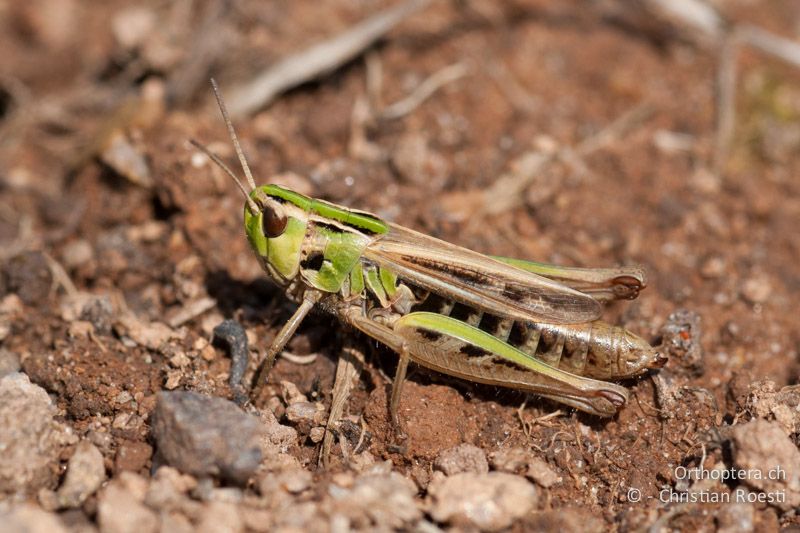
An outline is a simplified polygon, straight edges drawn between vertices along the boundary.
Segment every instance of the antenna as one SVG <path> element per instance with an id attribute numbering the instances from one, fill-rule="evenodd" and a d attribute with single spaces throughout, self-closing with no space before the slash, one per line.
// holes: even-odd
<path id="1" fill-rule="evenodd" d="M 256 189 L 256 185 L 249 167 L 245 158 L 236 134 L 220 92 L 218 85 L 214 78 L 211 78 L 210 81 L 219 107 L 227 127 L 236 152 L 248 183 L 252 189 Z"/>
<path id="2" fill-rule="evenodd" d="M 259 208 L 249 195 L 249 194 L 244 186 L 238 178 L 232 171 L 221 159 L 221 158 L 211 151 L 206 147 L 194 139 L 189 139 L 191 144 L 200 150 L 227 174 L 232 178 L 237 185 L 244 196 L 247 204 L 252 214 L 256 215 L 259 211 Z"/>

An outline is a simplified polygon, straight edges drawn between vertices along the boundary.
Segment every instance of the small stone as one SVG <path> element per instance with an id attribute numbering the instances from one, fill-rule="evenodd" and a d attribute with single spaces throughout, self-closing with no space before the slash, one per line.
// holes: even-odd
<path id="1" fill-rule="evenodd" d="M 70 338 L 87 338 L 94 334 L 95 330 L 92 324 L 87 321 L 77 320 L 70 323 L 68 329 L 67 333 Z"/>
<path id="2" fill-rule="evenodd" d="M 89 242 L 83 239 L 79 239 L 67 243 L 64 247 L 61 255 L 64 266 L 69 269 L 77 268 L 89 262 L 93 257 L 93 251 Z"/>
<path id="3" fill-rule="evenodd" d="M 19 505 L 14 505 L 9 508 L 4 508 L 0 509 L 0 525 L 2 525 L 2 530 L 7 532 L 32 533 L 67 533 L 67 529 L 60 520 L 57 514 L 45 511 L 35 505 L 28 503 L 24 503 Z"/>
<path id="4" fill-rule="evenodd" d="M 106 478 L 106 474 L 103 456 L 96 446 L 88 441 L 80 441 L 68 463 L 66 477 L 63 483 L 56 493 L 60 508 L 72 508 L 80 506 L 86 499 L 98 490 Z"/>
<path id="5" fill-rule="evenodd" d="M 488 463 L 484 452 L 479 448 L 471 444 L 465 443 L 441 452 L 434 462 L 434 468 L 442 472 L 448 476 L 464 472 L 483 473 L 487 473 L 489 469 Z"/>
<path id="6" fill-rule="evenodd" d="M 109 295 L 90 295 L 90 297 L 83 302 L 80 311 L 79 319 L 90 322 L 98 334 L 105 335 L 110 335 L 112 328 L 112 323 L 115 312 Z"/>
<path id="7" fill-rule="evenodd" d="M 410 525 L 422 518 L 422 513 L 416 501 L 417 489 L 413 482 L 395 472 L 383 473 L 370 473 L 360 475 L 349 488 L 342 488 L 336 485 L 330 485 L 329 490 L 336 512 L 347 517 L 352 529 L 375 529 L 398 530 L 411 529 Z"/>
<path id="8" fill-rule="evenodd" d="M 111 133 L 106 142 L 105 148 L 100 155 L 101 160 L 118 174 L 133 183 L 146 188 L 152 187 L 154 183 L 148 162 L 139 146 L 135 145 L 123 132 L 118 130 Z"/>
<path id="9" fill-rule="evenodd" d="M 544 488 L 548 488 L 561 481 L 562 479 L 545 461 L 537 457 L 532 457 L 529 462 L 526 474 L 524 475 Z"/>
<path id="10" fill-rule="evenodd" d="M 269 410 L 260 411 L 260 419 L 262 424 L 265 428 L 265 436 L 262 448 L 265 454 L 269 454 L 278 453 L 285 454 L 289 448 L 296 445 L 298 440 L 298 432 L 294 428 L 280 424 L 273 413 Z"/>
<path id="11" fill-rule="evenodd" d="M 158 528 L 158 519 L 155 513 L 137 499 L 135 494 L 128 490 L 120 480 L 114 480 L 101 492 L 98 498 L 98 522 L 102 533 L 155 533 Z"/>
<path id="12" fill-rule="evenodd" d="M 289 405 L 286 410 L 286 414 L 287 420 L 294 425 L 309 424 L 314 424 L 318 425 L 325 421 L 325 409 L 323 405 L 319 403 L 303 402 L 298 402 Z"/>
<path id="13" fill-rule="evenodd" d="M 146 495 L 149 484 L 149 480 L 141 475 L 131 472 L 124 471 L 119 473 L 118 473 L 116 478 L 124 489 L 131 494 L 134 499 L 139 502 L 143 502 Z"/>
<path id="14" fill-rule="evenodd" d="M 19 356 L 15 353 L 4 348 L 0 348 L 0 379 L 8 375 L 19 371 L 21 367 Z"/>
<path id="15" fill-rule="evenodd" d="M 23 301 L 15 294 L 6 294 L 0 301 L 0 315 L 11 315 L 13 318 L 23 312 Z M 2 279 L 1 275 L 0 279 Z"/>
<path id="16" fill-rule="evenodd" d="M 76 440 L 70 430 L 55 420 L 56 409 L 45 390 L 31 383 L 27 375 L 20 373 L 12 373 L 0 379 L 0 448 L 0 493 L 13 493 L 34 494 L 41 488 L 52 488 L 58 479 L 61 449 L 65 445 Z"/>
<path id="17" fill-rule="evenodd" d="M 490 462 L 492 469 L 513 474 L 524 474 L 527 469 L 531 454 L 522 448 L 516 447 L 514 448 L 504 449 L 493 452 L 490 456 Z"/>
<path id="18" fill-rule="evenodd" d="M 430 514 L 436 522 L 467 528 L 476 528 L 486 531 L 497 531 L 509 527 L 517 520 L 525 516 L 535 507 L 538 497 L 535 487 L 522 477 L 500 472 L 492 472 L 485 474 L 463 473 L 439 479 L 435 479 L 428 485 L 428 494 Z"/>
<path id="19" fill-rule="evenodd" d="M 150 35 L 154 30 L 158 22 L 158 18 L 155 12 L 149 8 L 138 6 L 132 6 L 118 12 L 111 21 L 111 26 L 114 37 L 121 47 L 129 50 L 143 46 Z"/>
<path id="20" fill-rule="evenodd" d="M 4 268 L 5 279 L 8 292 L 16 293 L 23 302 L 28 305 L 41 305 L 46 301 L 53 286 L 53 279 L 48 260 L 41 251 L 28 251 L 15 256 L 8 260 Z"/>
<path id="21" fill-rule="evenodd" d="M 164 385 L 164 388 L 171 391 L 177 388 L 180 384 L 183 374 L 181 370 L 177 369 L 175 370 L 171 370 L 167 372 L 167 378 Z"/>
<path id="22" fill-rule="evenodd" d="M 783 501 L 766 501 L 784 510 L 800 506 L 800 452 L 778 423 L 757 419 L 732 427 L 732 441 L 734 452 L 734 462 L 738 468 L 745 470 L 748 474 L 742 481 L 747 485 L 762 492 L 764 497 L 781 497 Z"/>
<path id="23" fill-rule="evenodd" d="M 294 383 L 287 381 L 281 381 L 281 396 L 288 405 L 303 402 L 308 403 L 308 398 L 300 392 L 298 388 Z"/>
<path id="24" fill-rule="evenodd" d="M 127 314 L 120 317 L 115 327 L 117 333 L 128 337 L 137 344 L 153 350 L 156 350 L 169 340 L 177 337 L 176 333 L 165 324 L 158 322 L 145 322 L 131 314 Z"/>
<path id="25" fill-rule="evenodd" d="M 702 263 L 700 270 L 700 272 L 703 277 L 709 279 L 717 279 L 721 277 L 725 274 L 725 262 L 723 258 L 716 256 L 709 258 Z"/>
<path id="26" fill-rule="evenodd" d="M 741 293 L 745 300 L 752 304 L 758 304 L 766 302 L 771 295 L 772 289 L 770 281 L 766 276 L 761 275 L 757 275 L 746 280 L 742 286 Z"/>
<path id="27" fill-rule="evenodd" d="M 700 315 L 692 310 L 680 309 L 669 315 L 666 324 L 660 329 L 663 340 L 662 345 L 668 357 L 679 361 L 683 366 L 698 370 L 702 369 L 703 363 L 703 351 L 701 343 L 702 332 L 701 319 Z"/>
<path id="28" fill-rule="evenodd" d="M 792 385 L 784 387 L 779 390 L 774 382 L 768 379 L 757 381 L 751 381 L 746 383 L 744 407 L 753 417 L 776 421 L 789 437 L 800 432 L 800 386 Z"/>
<path id="29" fill-rule="evenodd" d="M 153 450 L 151 446 L 144 442 L 123 440 L 116 453 L 114 466 L 116 471 L 127 471 L 138 472 L 146 468 L 153 454 Z"/>
<path id="30" fill-rule="evenodd" d="M 717 528 L 717 533 L 736 533 L 756 531 L 755 524 L 755 505 L 748 503 L 736 502 L 732 502 L 721 506 L 716 514 Z"/>
<path id="31" fill-rule="evenodd" d="M 123 405 L 131 401 L 133 398 L 129 391 L 121 391 L 114 399 L 115 403 L 120 404 L 118 405 Z"/>
<path id="32" fill-rule="evenodd" d="M 279 489 L 291 494 L 299 494 L 308 489 L 311 485 L 313 478 L 312 474 L 306 470 L 298 468 L 293 468 L 273 473 L 269 473 L 260 480 L 259 487 L 261 494 L 268 495 Z"/>
<path id="33" fill-rule="evenodd" d="M 111 433 L 94 430 L 90 430 L 86 436 L 87 440 L 91 442 L 105 455 L 109 455 L 113 452 L 114 440 Z"/>
<path id="34" fill-rule="evenodd" d="M 561 477 L 553 470 L 548 463 L 528 451 L 521 448 L 509 448 L 511 449 L 501 450 L 493 453 L 490 459 L 492 468 L 499 471 L 523 475 L 534 481 L 542 487 L 547 488 L 561 481 Z"/>
<path id="35" fill-rule="evenodd" d="M 200 513 L 199 522 L 196 531 L 199 533 L 238 533 L 244 530 L 244 526 L 238 512 L 237 506 L 233 503 L 217 501 L 213 501 L 205 505 Z"/>
<path id="36" fill-rule="evenodd" d="M 177 469 L 169 466 L 160 466 L 148 487 L 144 501 L 148 506 L 155 509 L 164 510 L 174 509 L 184 504 L 188 493 L 196 488 L 198 484 L 197 480 L 192 476 L 180 473 Z"/>
<path id="37" fill-rule="evenodd" d="M 265 431 L 258 419 L 241 411 L 237 406 L 228 400 L 182 391 L 182 392 L 160 392 L 154 415 L 153 431 L 158 447 L 159 454 L 167 463 L 195 476 L 218 476 L 239 484 L 245 484 L 262 460 L 261 444 Z"/>
<path id="38" fill-rule="evenodd" d="M 185 352 L 181 351 L 171 357 L 169 361 L 171 366 L 175 368 L 185 368 L 191 365 L 191 361 Z"/>
<path id="39" fill-rule="evenodd" d="M 318 426 L 311 429 L 309 433 L 309 440 L 316 444 L 320 443 L 324 438 L 325 433 L 327 428 L 320 426 Z"/>

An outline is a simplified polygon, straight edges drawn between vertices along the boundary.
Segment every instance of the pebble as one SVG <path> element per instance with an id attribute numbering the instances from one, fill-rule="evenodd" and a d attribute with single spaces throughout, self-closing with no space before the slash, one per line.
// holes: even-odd
<path id="1" fill-rule="evenodd" d="M 762 491 L 765 497 L 783 495 L 784 502 L 774 502 L 775 505 L 784 510 L 800 506 L 800 452 L 778 423 L 757 419 L 733 427 L 732 432 L 733 456 L 736 467 L 752 473 L 746 476 L 743 482 L 752 488 Z M 759 476 L 753 472 L 760 472 Z"/>
<path id="2" fill-rule="evenodd" d="M 197 533 L 238 533 L 244 531 L 244 525 L 240 516 L 236 505 L 228 502 L 217 501 L 213 501 L 204 506 L 201 512 L 199 523 L 196 529 Z"/>
<path id="3" fill-rule="evenodd" d="M 549 488 L 563 479 L 552 469 L 548 463 L 530 452 L 522 448 L 510 448 L 495 452 L 491 455 L 490 460 L 493 469 L 504 472 L 523 475 L 545 488 Z"/>
<path id="4" fill-rule="evenodd" d="M 111 21 L 112 32 L 118 44 L 125 49 L 133 49 L 142 46 L 156 27 L 159 21 L 158 17 L 154 11 L 145 7 L 137 6 L 133 6 L 117 12 Z"/>
<path id="5" fill-rule="evenodd" d="M 281 387 L 281 396 L 285 401 L 289 405 L 302 402 L 308 402 L 308 398 L 300 392 L 298 386 L 289 381 L 281 381 L 280 385 Z"/>
<path id="6" fill-rule="evenodd" d="M 11 493 L 34 494 L 40 489 L 53 487 L 58 479 L 60 455 L 62 447 L 77 440 L 68 428 L 55 420 L 56 409 L 44 389 L 31 383 L 27 375 L 20 373 L 12 373 L 0 379 L 0 448 L 0 493 Z"/>
<path id="7" fill-rule="evenodd" d="M 448 476 L 464 472 L 471 472 L 480 474 L 489 472 L 489 466 L 484 452 L 479 448 L 471 444 L 465 443 L 441 452 L 434 462 L 434 468 Z"/>
<path id="8" fill-rule="evenodd" d="M 261 444 L 265 431 L 258 419 L 241 411 L 235 404 L 222 398 L 205 396 L 194 392 L 160 392 L 154 414 L 153 430 L 159 455 L 169 464 L 184 472 L 198 477 L 207 476 L 217 476 L 238 484 L 245 484 L 262 460 Z"/>
<path id="9" fill-rule="evenodd" d="M 53 285 L 53 279 L 48 260 L 41 251 L 27 251 L 11 258 L 5 265 L 5 283 L 8 292 L 16 293 L 23 302 L 28 305 L 37 305 L 42 304 L 47 300 Z"/>
<path id="10" fill-rule="evenodd" d="M 428 487 L 428 499 L 430 516 L 437 522 L 465 528 L 477 528 L 483 531 L 498 531 L 509 527 L 517 520 L 528 514 L 536 505 L 538 497 L 535 487 L 522 477 L 500 472 L 491 472 L 486 474 L 462 473 L 433 480 Z"/>
<path id="11" fill-rule="evenodd" d="M 139 319 L 135 316 L 131 314 L 126 314 L 121 316 L 115 326 L 118 334 L 122 336 L 126 336 L 132 340 L 138 345 L 154 350 L 158 349 L 170 339 L 177 336 L 176 332 L 170 328 L 165 324 L 158 322 L 146 322 Z"/>
<path id="12" fill-rule="evenodd" d="M 90 496 L 98 490 L 106 478 L 106 474 L 103 456 L 96 446 L 88 441 L 81 441 L 76 447 L 75 451 L 69 460 L 65 480 L 56 493 L 58 503 L 60 508 L 74 508 L 79 506 Z"/>
<path id="13" fill-rule="evenodd" d="M 67 529 L 60 520 L 57 514 L 46 511 L 31 503 L 24 503 L 20 505 L 15 505 L 5 510 L 0 510 L 0 525 L 2 525 L 2 530 L 7 532 L 32 533 L 67 533 Z"/>
<path id="14" fill-rule="evenodd" d="M 779 424 L 786 434 L 790 436 L 800 431 L 800 388 L 797 384 L 784 387 L 779 390 L 773 381 L 766 379 L 758 381 L 752 381 L 745 384 L 745 393 L 739 395 L 745 397 L 744 406 L 753 417 L 770 420 L 774 419 Z"/>
<path id="15" fill-rule="evenodd" d="M 662 345 L 667 357 L 674 358 L 680 362 L 682 366 L 701 370 L 703 363 L 703 351 L 701 343 L 702 332 L 701 317 L 698 313 L 685 309 L 679 309 L 670 315 L 661 330 L 663 340 Z"/>
<path id="16" fill-rule="evenodd" d="M 269 409 L 260 412 L 260 420 L 265 429 L 262 444 L 262 449 L 265 455 L 286 454 L 289 448 L 296 445 L 298 440 L 298 434 L 297 430 L 291 427 L 280 424 L 275 416 Z"/>
<path id="17" fill-rule="evenodd" d="M 732 502 L 721 506 L 716 515 L 717 528 L 717 533 L 735 533 L 756 531 L 755 525 L 755 508 L 752 504 L 739 502 Z"/>
<path id="18" fill-rule="evenodd" d="M 548 488 L 562 481 L 562 479 L 550 466 L 547 462 L 537 457 L 533 457 L 529 460 L 526 476 L 544 488 Z"/>
<path id="19" fill-rule="evenodd" d="M 303 402 L 297 402 L 289 405 L 286 409 L 286 417 L 288 421 L 294 425 L 312 424 L 316 427 L 325 421 L 325 407 L 321 403 Z"/>
<path id="20" fill-rule="evenodd" d="M 0 378 L 5 377 L 5 376 L 19 371 L 21 367 L 19 355 L 4 348 L 0 348 Z"/>
<path id="21" fill-rule="evenodd" d="M 99 494 L 98 510 L 97 515 L 101 533 L 155 533 L 158 528 L 158 519 L 155 512 L 142 503 L 136 492 L 129 489 L 123 480 L 115 479 Z"/>
<path id="22" fill-rule="evenodd" d="M 106 142 L 106 146 L 100 155 L 101 160 L 118 174 L 133 183 L 148 189 L 154 185 L 153 177 L 147 160 L 140 147 L 136 145 L 121 131 L 113 131 Z"/>
<path id="23" fill-rule="evenodd" d="M 417 488 L 413 482 L 396 472 L 384 473 L 379 469 L 375 471 L 370 471 L 356 478 L 351 487 L 343 488 L 333 484 L 329 486 L 329 493 L 332 499 L 332 514 L 346 517 L 352 529 L 375 529 L 396 530 L 409 529 L 410 525 L 422 518 L 422 512 L 416 501 Z"/>
<path id="24" fill-rule="evenodd" d="M 114 463 L 114 467 L 116 471 L 127 471 L 138 472 L 145 468 L 152 457 L 153 453 L 152 447 L 148 443 L 136 441 L 122 440 L 116 453 Z"/>
<path id="25" fill-rule="evenodd" d="M 741 294 L 746 301 L 752 304 L 758 304 L 766 302 L 770 298 L 772 291 L 772 287 L 770 281 L 766 276 L 761 275 L 757 275 L 746 280 L 743 284 L 741 290 Z"/>
<path id="26" fill-rule="evenodd" d="M 65 245 L 62 251 L 62 261 L 65 267 L 69 269 L 77 268 L 87 263 L 92 260 L 94 253 L 90 243 L 83 239 L 79 239 L 70 242 Z"/>
<path id="27" fill-rule="evenodd" d="M 310 488 L 313 480 L 312 474 L 307 470 L 299 468 L 293 468 L 289 469 L 268 473 L 258 482 L 259 491 L 262 495 L 270 497 L 275 494 L 275 491 L 281 490 L 291 494 L 299 494 Z"/>

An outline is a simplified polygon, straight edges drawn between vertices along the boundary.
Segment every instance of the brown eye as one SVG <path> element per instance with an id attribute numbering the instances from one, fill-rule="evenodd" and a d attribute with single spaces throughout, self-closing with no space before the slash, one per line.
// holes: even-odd
<path id="1" fill-rule="evenodd" d="M 281 207 L 274 208 L 269 205 L 265 205 L 262 211 L 262 228 L 264 235 L 268 238 L 275 238 L 283 234 L 287 225 L 287 218 Z"/>

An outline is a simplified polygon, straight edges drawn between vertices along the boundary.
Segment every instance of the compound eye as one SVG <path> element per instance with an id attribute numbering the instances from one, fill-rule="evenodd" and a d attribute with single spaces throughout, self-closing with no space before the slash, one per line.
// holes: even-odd
<path id="1" fill-rule="evenodd" d="M 286 228 L 288 220 L 286 215 L 280 205 L 276 203 L 273 205 L 270 203 L 262 207 L 262 228 L 264 235 L 268 238 L 276 238 L 283 234 Z"/>

